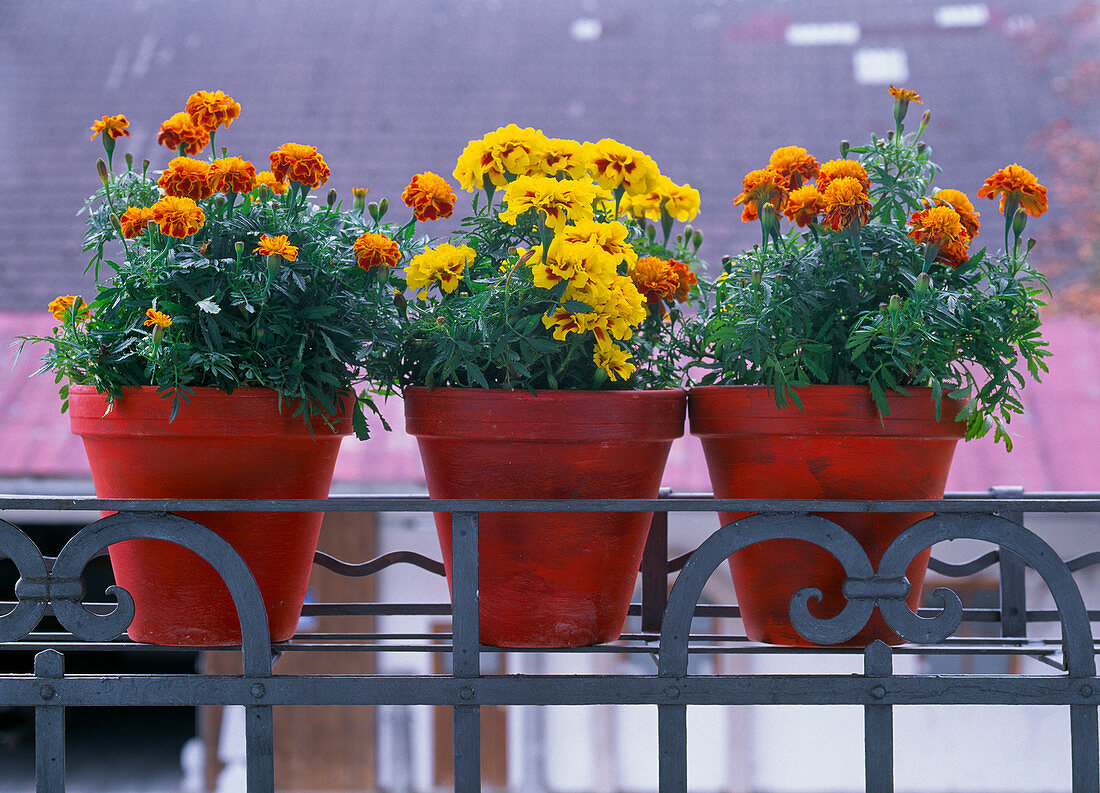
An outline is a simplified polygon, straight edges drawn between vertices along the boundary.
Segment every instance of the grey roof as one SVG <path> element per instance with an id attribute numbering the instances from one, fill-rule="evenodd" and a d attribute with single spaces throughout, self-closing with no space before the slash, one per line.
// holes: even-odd
<path id="1" fill-rule="evenodd" d="M 404 0 L 303 2 L 283 0 L 77 2 L 0 0 L 0 311 L 39 310 L 55 295 L 83 291 L 82 223 L 74 213 L 98 185 L 93 165 L 101 144 L 88 142 L 90 123 L 103 114 L 126 113 L 133 133 L 118 146 L 163 168 L 171 153 L 155 144 L 156 129 L 197 89 L 223 90 L 243 104 L 242 115 L 216 142 L 260 164 L 281 142 L 317 145 L 334 171 L 329 184 L 346 197 L 354 184 L 395 202 L 411 174 L 430 169 L 448 177 L 465 142 L 509 121 L 541 128 L 553 136 L 595 140 L 611 136 L 652 155 L 668 176 L 701 189 L 704 207 L 695 225 L 707 234 L 703 254 L 710 261 L 755 239 L 756 230 L 742 225 L 731 202 L 746 171 L 762 166 L 776 145 L 804 145 L 821 160 L 832 158 L 842 137 L 857 143 L 890 125 L 891 102 L 884 85 L 856 80 L 856 58 L 905 59 L 907 86 L 920 92 L 935 116 L 928 137 L 946 174 L 940 183 L 973 193 L 991 171 L 1009 162 L 1042 165 L 1030 139 L 1052 119 L 1073 112 L 1096 127 L 1096 107 L 1071 106 L 1050 84 L 1066 71 L 1090 4 L 1069 0 L 945 3 L 980 18 L 975 26 L 945 27 L 935 22 L 939 4 L 853 0 L 760 3 L 714 0 L 564 0 L 538 3 L 531 0 Z M 788 42 L 792 24 L 852 22 L 859 24 L 859 42 L 799 46 Z"/>

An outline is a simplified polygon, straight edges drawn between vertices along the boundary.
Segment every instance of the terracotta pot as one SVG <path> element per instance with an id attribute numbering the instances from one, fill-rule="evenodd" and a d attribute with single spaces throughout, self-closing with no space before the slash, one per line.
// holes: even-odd
<path id="1" fill-rule="evenodd" d="M 72 432 L 82 437 L 90 462 L 97 496 L 104 498 L 327 498 L 341 437 L 351 432 L 350 395 L 331 427 L 316 418 L 311 429 L 285 400 L 280 413 L 277 392 L 262 388 L 241 389 L 229 396 L 213 388 L 199 388 L 170 423 L 171 402 L 149 387 L 126 388 L 108 414 L 105 398 L 89 386 L 72 386 L 68 400 Z M 136 641 L 175 646 L 210 646 L 240 644 L 240 625 L 229 592 L 212 567 L 187 549 L 161 540 L 132 540 L 109 547 L 115 581 L 134 597 L 136 614 L 127 634 Z M 198 512 L 180 514 L 208 526 L 232 544 L 255 575 L 267 610 L 272 639 L 279 642 L 293 636 L 303 603 L 323 513 Z"/>
<path id="2" fill-rule="evenodd" d="M 890 415 L 881 421 L 866 386 L 812 386 L 798 389 L 804 408 L 777 409 L 773 395 L 764 386 L 717 386 L 692 389 L 689 399 L 690 431 L 701 439 L 716 498 L 897 500 L 941 498 L 956 444 L 966 431 L 963 423 L 952 421 L 965 403 L 944 398 L 938 422 L 929 388 L 909 388 L 911 396 L 889 393 Z M 768 540 L 741 550 L 729 561 L 746 634 L 753 640 L 789 646 L 810 645 L 794 631 L 789 619 L 789 603 L 797 590 L 813 586 L 825 596 L 811 613 L 823 618 L 835 616 L 845 605 L 840 588 L 846 574 L 837 560 L 817 545 L 797 540 Z M 876 568 L 885 549 L 904 529 L 931 513 L 820 513 L 856 536 Z M 876 638 L 897 645 L 903 640 L 887 627 L 876 609 L 868 626 L 845 646 L 865 646 Z M 907 601 L 912 610 L 918 607 L 928 560 L 927 551 L 915 559 L 906 573 L 912 587 Z M 723 524 L 752 513 L 719 513 Z"/>
<path id="3" fill-rule="evenodd" d="M 686 396 L 683 391 L 516 391 L 415 387 L 404 393 L 407 432 L 417 437 L 430 495 L 435 498 L 603 499 L 657 497 L 664 465 L 673 439 L 683 434 Z M 505 513 L 481 513 L 479 523 L 479 614 L 481 643 L 511 647 L 568 647 L 617 640 L 625 620 L 648 533 L 651 513 Z M 449 513 L 435 514 L 444 563 L 450 582 L 451 526 Z"/>

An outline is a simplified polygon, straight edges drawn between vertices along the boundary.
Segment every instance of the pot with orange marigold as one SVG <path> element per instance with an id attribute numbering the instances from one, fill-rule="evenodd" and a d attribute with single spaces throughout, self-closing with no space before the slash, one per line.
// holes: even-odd
<path id="1" fill-rule="evenodd" d="M 392 381 L 403 390 L 407 430 L 417 438 L 433 497 L 530 498 L 655 497 L 672 439 L 682 434 L 685 399 L 680 349 L 685 307 L 699 295 L 693 267 L 701 236 L 686 226 L 672 241 L 672 224 L 691 221 L 698 210 L 698 193 L 665 177 L 648 155 L 609 139 L 588 143 L 548 137 L 539 130 L 508 125 L 467 144 L 453 173 L 459 187 L 474 193 L 473 209 L 449 240 L 426 246 L 403 270 L 408 291 L 402 343 L 385 357 Z M 481 641 L 500 646 L 574 646 L 609 641 L 619 637 L 650 520 L 645 514 L 595 515 L 528 513 L 484 515 L 479 519 Z M 452 214 L 455 194 L 440 176 L 419 173 L 401 196 L 418 221 Z M 451 515 L 436 515 L 445 565 L 450 573 Z"/>
<path id="2" fill-rule="evenodd" d="M 1045 190 L 1030 173 L 1014 163 L 975 187 L 977 197 L 998 199 L 1005 216 L 1005 251 L 993 255 L 976 242 L 982 219 L 969 194 L 957 189 L 932 189 L 936 168 L 923 137 L 932 116 L 925 111 L 915 131 L 905 130 L 906 110 L 922 98 L 911 90 L 892 87 L 894 128 L 861 148 L 841 143 L 840 158 L 821 162 L 796 146 L 778 149 L 766 167 L 748 174 L 734 203 L 742 206 L 742 219 L 760 223 L 761 243 L 727 259 L 713 287 L 714 303 L 700 320 L 697 363 L 710 370 L 689 396 L 690 429 L 702 439 L 716 496 L 727 498 L 925 499 L 941 497 L 956 441 L 991 434 L 1011 448 L 1008 421 L 1022 409 L 1019 389 L 1046 370 L 1047 347 L 1039 330 L 1045 278 L 1027 262 L 1032 243 L 1020 243 L 1027 219 L 1046 210 Z M 749 637 L 784 644 L 807 643 L 788 619 L 794 594 L 808 585 L 823 592 L 817 615 L 830 618 L 841 611 L 844 571 L 824 550 L 803 542 L 768 541 L 737 552 L 730 563 Z M 833 514 L 828 516 L 859 540 L 875 566 L 894 537 L 922 514 Z M 876 616 L 867 626 L 857 626 L 843 639 L 862 646 L 875 637 L 894 643 L 902 639 Z M 908 570 L 910 607 L 917 607 L 927 551 Z M 727 513 L 724 522 L 745 516 Z"/>
<path id="3" fill-rule="evenodd" d="M 207 150 L 217 128 L 235 129 L 241 106 L 220 92 L 196 92 L 181 111 L 163 124 L 158 139 L 174 155 L 159 174 L 127 157 L 124 170 L 110 165 L 115 141 L 126 136 L 129 123 L 123 116 L 104 116 L 92 129 L 103 137 L 108 160 L 96 163 L 102 188 L 88 200 L 86 245 L 95 282 L 93 295 L 61 295 L 48 308 L 59 323 L 50 336 L 22 340 L 46 345 L 42 370 L 54 371 L 75 433 L 83 437 L 99 496 L 130 498 L 325 498 L 340 442 L 350 432 L 366 437 L 372 373 L 367 366 L 373 346 L 397 344 L 398 314 L 389 272 L 417 249 L 410 229 L 382 223 L 378 208 L 368 215 L 365 204 L 346 212 L 333 193 L 319 206 L 308 195 L 332 176 L 322 154 L 313 146 L 287 142 L 267 155 L 268 171 L 240 156 Z M 117 582 L 133 596 L 136 612 L 128 630 L 136 640 L 165 644 L 200 645 L 241 643 L 241 632 L 233 604 L 215 572 L 175 544 L 133 540 L 109 548 Z M 217 512 L 189 516 L 231 542 L 253 572 L 265 602 L 272 639 L 287 640 L 297 624 L 320 527 L 321 513 Z"/>

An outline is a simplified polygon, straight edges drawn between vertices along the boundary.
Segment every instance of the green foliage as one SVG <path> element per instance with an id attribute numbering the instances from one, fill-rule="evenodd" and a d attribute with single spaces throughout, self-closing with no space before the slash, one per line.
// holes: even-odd
<path id="1" fill-rule="evenodd" d="M 936 169 L 918 135 L 904 135 L 900 133 L 853 150 L 870 177 L 873 209 L 868 223 L 835 231 L 815 223 L 805 231 L 792 229 L 770 246 L 757 246 L 728 260 L 714 286 L 714 304 L 699 323 L 698 364 L 710 370 L 700 381 L 705 384 L 762 384 L 774 389 L 777 405 L 799 404 L 798 388 L 812 384 L 867 384 L 882 415 L 888 413 L 885 392 L 930 385 L 937 402 L 943 395 L 970 400 L 959 419 L 967 421 L 967 438 L 983 435 L 990 430 L 1011 449 L 1007 426 L 1013 414 L 1021 412 L 1020 392 L 1027 374 L 1036 379 L 1046 370 L 1047 344 L 1041 337 L 1039 314 L 1046 285 L 1045 277 L 1026 262 L 1029 249 L 1017 239 L 1011 251 L 992 257 L 983 249 L 955 268 L 935 260 L 939 249 L 915 242 L 905 228 L 912 213 L 924 207 Z"/>

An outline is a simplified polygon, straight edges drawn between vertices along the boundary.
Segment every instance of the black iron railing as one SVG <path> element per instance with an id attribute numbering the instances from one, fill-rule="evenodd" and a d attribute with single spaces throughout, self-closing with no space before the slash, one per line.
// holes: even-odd
<path id="1" fill-rule="evenodd" d="M 1068 708 L 1074 792 L 1100 793 L 1097 709 L 1100 693 L 1090 621 L 1100 617 L 1087 609 L 1072 572 L 1100 561 L 1100 551 L 1065 561 L 1025 525 L 1025 513 L 1100 513 L 1100 493 L 1027 494 L 999 489 L 988 494 L 960 494 L 941 501 L 721 501 L 698 495 L 672 495 L 655 500 L 579 501 L 434 501 L 417 497 L 336 497 L 323 501 L 138 500 L 0 496 L 0 510 L 119 511 L 78 531 L 56 558 L 46 558 L 22 529 L 0 520 L 0 558 L 10 559 L 19 572 L 14 601 L 0 607 L 0 649 L 37 650 L 33 674 L 0 675 L 0 705 L 35 708 L 38 791 L 59 793 L 65 789 L 65 711 L 67 707 L 241 705 L 245 706 L 248 791 L 274 790 L 272 707 L 284 705 L 440 705 L 453 707 L 455 791 L 480 790 L 480 707 L 488 705 L 646 704 L 657 707 L 661 793 L 687 791 L 687 707 L 691 705 L 858 705 L 864 707 L 866 791 L 893 791 L 893 707 L 922 704 L 1056 705 Z M 658 669 L 651 675 L 483 675 L 482 657 L 499 649 L 478 645 L 478 514 L 493 511 L 654 511 L 654 522 L 641 571 L 642 599 L 631 607 L 642 628 L 608 645 L 562 652 L 652 653 Z M 376 616 L 390 614 L 452 615 L 451 634 L 352 633 L 302 636 L 272 646 L 260 595 L 246 566 L 224 540 L 198 524 L 170 513 L 221 510 L 401 512 L 447 511 L 453 513 L 453 603 L 310 603 L 305 615 Z M 129 594 L 112 587 L 113 603 L 85 603 L 82 576 L 87 563 L 111 544 L 138 537 L 176 541 L 201 555 L 223 576 L 235 600 L 242 628 L 243 675 L 65 674 L 66 652 L 149 648 L 119 639 L 134 614 Z M 813 617 L 805 589 L 791 603 L 791 620 L 803 636 L 822 645 L 834 645 L 858 634 L 876 608 L 894 631 L 914 643 L 891 649 L 879 641 L 862 650 L 830 650 L 863 655 L 863 675 L 691 675 L 687 664 L 690 654 L 830 652 L 829 646 L 798 650 L 757 645 L 736 634 L 692 633 L 692 619 L 701 616 L 738 617 L 736 605 L 700 604 L 703 585 L 732 552 L 756 542 L 786 537 L 822 545 L 845 566 L 847 606 L 828 621 Z M 932 561 L 932 569 L 945 577 L 969 576 L 995 568 L 999 574 L 1000 606 L 967 610 L 950 587 L 935 590 L 936 607 L 915 614 L 905 605 L 907 565 L 919 552 L 939 542 L 963 537 L 988 543 L 993 550 L 963 565 Z M 356 652 L 451 652 L 452 670 L 448 675 L 277 675 L 274 662 L 284 653 L 317 650 Z M 1039 659 L 1059 672 L 1041 675 L 894 675 L 893 656 L 908 653 L 1013 654 Z M 848 533 L 813 512 L 934 512 L 900 535 L 876 569 Z M 720 511 L 757 513 L 720 528 L 688 555 L 668 560 L 668 513 Z M 357 564 L 318 553 L 316 564 L 345 575 L 370 575 L 397 564 L 411 564 L 441 575 L 442 563 L 408 551 L 397 551 Z M 1048 585 L 1057 609 L 1029 610 L 1023 579 L 1028 566 Z M 957 635 L 964 621 L 999 625 L 999 636 L 980 638 Z M 1030 622 L 1061 622 L 1060 639 L 1027 637 Z M 56 618 L 63 631 L 45 632 L 38 627 L 46 615 Z"/>

